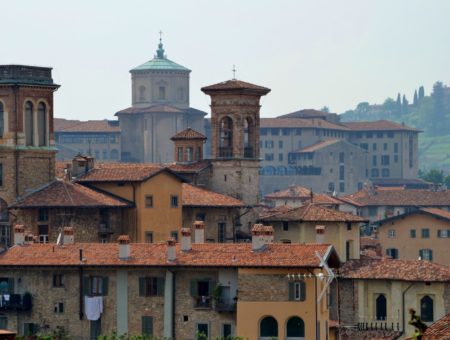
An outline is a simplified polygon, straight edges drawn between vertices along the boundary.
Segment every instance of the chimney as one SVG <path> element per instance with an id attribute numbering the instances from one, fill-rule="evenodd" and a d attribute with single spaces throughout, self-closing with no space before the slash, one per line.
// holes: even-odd
<path id="1" fill-rule="evenodd" d="M 167 245 L 167 257 L 168 261 L 174 261 L 176 258 L 176 240 L 173 238 L 169 238 L 166 243 Z"/>
<path id="2" fill-rule="evenodd" d="M 66 245 L 70 244 L 74 244 L 74 229 L 75 228 L 66 226 L 66 227 L 63 228 L 63 244 Z"/>
<path id="3" fill-rule="evenodd" d="M 14 245 L 23 245 L 25 241 L 25 227 L 22 225 L 15 225 L 14 230 Z"/>
<path id="4" fill-rule="evenodd" d="M 203 221 L 195 221 L 193 225 L 194 227 L 194 243 L 196 243 L 203 244 L 205 239 L 204 236 L 204 231 L 205 225 Z"/>
<path id="5" fill-rule="evenodd" d="M 191 250 L 191 229 L 189 228 L 182 228 L 181 231 L 182 238 L 181 241 L 181 247 L 182 251 L 187 251 Z"/>
<path id="6" fill-rule="evenodd" d="M 261 224 L 255 224 L 251 230 L 252 234 L 252 249 L 253 251 L 260 250 L 264 245 L 264 226 Z"/>
<path id="7" fill-rule="evenodd" d="M 34 235 L 31 233 L 27 233 L 29 234 L 26 234 L 24 238 L 25 244 L 29 244 L 34 243 Z"/>
<path id="8" fill-rule="evenodd" d="M 265 226 L 263 227 L 264 235 L 264 244 L 268 244 L 273 243 L 274 239 L 274 230 L 272 226 Z"/>
<path id="9" fill-rule="evenodd" d="M 128 235 L 121 235 L 118 237 L 119 249 L 119 259 L 124 260 L 131 258 L 130 257 L 130 239 Z"/>
<path id="10" fill-rule="evenodd" d="M 324 243 L 325 235 L 325 226 L 321 225 L 316 225 L 315 229 L 316 231 L 316 243 L 318 244 L 322 244 Z"/>

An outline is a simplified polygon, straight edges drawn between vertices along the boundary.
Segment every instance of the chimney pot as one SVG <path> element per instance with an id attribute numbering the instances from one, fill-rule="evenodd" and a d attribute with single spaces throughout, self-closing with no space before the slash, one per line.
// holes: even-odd
<path id="1" fill-rule="evenodd" d="M 63 244 L 65 245 L 70 244 L 74 244 L 74 228 L 72 227 L 67 226 L 63 228 Z"/>
<path id="2" fill-rule="evenodd" d="M 130 239 L 128 235 L 121 235 L 118 237 L 119 249 L 119 259 L 124 260 L 130 258 L 130 252 L 131 254 L 130 245 Z"/>
<path id="3" fill-rule="evenodd" d="M 182 238 L 181 247 L 182 251 L 187 251 L 191 250 L 191 232 L 190 228 L 182 228 L 181 231 Z"/>
<path id="4" fill-rule="evenodd" d="M 29 244 L 34 242 L 34 235 L 31 233 L 29 233 L 25 235 L 24 239 L 26 244 Z"/>
<path id="5" fill-rule="evenodd" d="M 204 233 L 205 225 L 204 221 L 195 221 L 193 225 L 194 229 L 194 242 L 197 243 L 202 244 L 205 242 Z"/>
<path id="6" fill-rule="evenodd" d="M 22 225 L 15 225 L 14 230 L 14 244 L 17 245 L 23 245 L 25 242 L 25 227 Z"/>
<path id="7" fill-rule="evenodd" d="M 321 225 L 316 225 L 315 229 L 316 231 L 316 243 L 321 244 L 325 243 L 324 242 L 325 236 L 325 226 Z"/>
<path id="8" fill-rule="evenodd" d="M 167 257 L 168 261 L 174 261 L 176 258 L 176 241 L 174 238 L 170 238 L 166 241 L 167 247 Z"/>
<path id="9" fill-rule="evenodd" d="M 252 228 L 251 233 L 252 231 L 252 251 L 261 250 L 265 243 L 264 240 L 264 232 L 265 234 L 264 226 L 261 224 L 255 224 Z"/>

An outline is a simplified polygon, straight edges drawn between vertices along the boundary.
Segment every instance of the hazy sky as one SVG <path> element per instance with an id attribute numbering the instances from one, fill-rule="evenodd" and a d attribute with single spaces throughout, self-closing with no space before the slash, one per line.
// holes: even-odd
<path id="1" fill-rule="evenodd" d="M 95 119 L 112 118 L 114 113 L 129 106 L 131 102 L 131 83 L 129 70 L 153 58 L 159 38 L 158 31 L 163 30 L 163 40 L 168 58 L 191 69 L 190 96 L 191 106 L 209 112 L 209 98 L 200 91 L 200 87 L 232 78 L 232 64 L 237 66 L 237 78 L 271 88 L 272 92 L 263 99 L 262 116 L 274 116 L 305 108 L 320 108 L 325 105 L 339 113 L 354 107 L 360 102 L 380 103 L 388 96 L 395 97 L 398 92 L 405 93 L 410 100 L 414 89 L 424 84 L 426 93 L 430 92 L 433 83 L 438 80 L 450 85 L 450 0 L 421 0 L 287 1 L 248 0 L 244 1 L 168 1 L 99 1 L 87 0 L 67 1 L 55 0 L 23 1 L 3 1 L 1 8 L 0 64 L 26 64 L 53 67 L 53 79 L 62 86 L 55 94 L 55 116 L 76 119 Z"/>

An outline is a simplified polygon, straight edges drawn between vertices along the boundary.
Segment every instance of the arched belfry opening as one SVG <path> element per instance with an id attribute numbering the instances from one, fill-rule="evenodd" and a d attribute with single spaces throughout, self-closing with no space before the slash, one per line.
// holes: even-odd
<path id="1" fill-rule="evenodd" d="M 254 156 L 254 152 L 256 151 L 255 142 L 256 138 L 255 137 L 255 129 L 253 121 L 250 117 L 246 117 L 244 120 L 244 158 L 253 158 Z"/>
<path id="2" fill-rule="evenodd" d="M 219 158 L 233 158 L 233 122 L 231 118 L 226 116 L 221 119 L 219 125 L 220 130 L 219 134 L 220 138 L 219 145 Z"/>

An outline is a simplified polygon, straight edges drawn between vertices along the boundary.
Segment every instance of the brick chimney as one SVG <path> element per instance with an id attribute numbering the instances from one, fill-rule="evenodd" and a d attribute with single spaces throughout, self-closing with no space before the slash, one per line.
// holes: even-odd
<path id="1" fill-rule="evenodd" d="M 124 260 L 129 259 L 130 257 L 131 252 L 130 249 L 130 239 L 128 235 L 121 235 L 118 237 L 119 249 L 119 259 Z"/>
<path id="2" fill-rule="evenodd" d="M 174 261 L 176 258 L 176 241 L 174 238 L 170 238 L 166 241 L 167 247 L 167 260 L 170 261 Z"/>
<path id="3" fill-rule="evenodd" d="M 182 251 L 187 251 L 191 250 L 191 229 L 189 228 L 182 228 L 181 231 L 181 247 Z"/>
<path id="4" fill-rule="evenodd" d="M 251 233 L 252 231 L 252 249 L 253 251 L 260 250 L 262 249 L 265 243 L 264 240 L 264 226 L 261 224 L 255 224 L 252 228 Z"/>
<path id="5" fill-rule="evenodd" d="M 325 243 L 324 242 L 325 236 L 325 226 L 321 225 L 316 225 L 315 229 L 316 231 L 316 243 L 321 244 Z"/>
<path id="6" fill-rule="evenodd" d="M 66 226 L 66 227 L 63 228 L 63 244 L 66 245 L 70 244 L 74 244 L 74 229 L 75 228 Z"/>
<path id="7" fill-rule="evenodd" d="M 14 245 L 23 245 L 25 241 L 25 229 L 24 225 L 15 225 L 14 230 Z"/>
<path id="8" fill-rule="evenodd" d="M 205 227 L 205 223 L 202 221 L 195 221 L 193 225 L 194 229 L 194 243 L 204 244 L 203 243 L 205 242 L 204 231 Z"/>
<path id="9" fill-rule="evenodd" d="M 274 239 L 274 230 L 272 226 L 263 226 L 263 230 L 264 244 L 268 244 L 273 243 Z"/>
<path id="10" fill-rule="evenodd" d="M 95 164 L 95 162 L 94 158 L 90 156 L 86 156 L 79 154 L 77 154 L 72 160 L 71 173 L 72 177 L 78 177 L 85 174 L 90 170 L 94 168 Z"/>
<path id="11" fill-rule="evenodd" d="M 25 244 L 30 244 L 34 243 L 34 235 L 31 233 L 27 233 L 29 234 L 26 234 L 24 238 Z"/>

